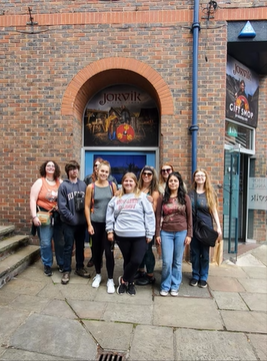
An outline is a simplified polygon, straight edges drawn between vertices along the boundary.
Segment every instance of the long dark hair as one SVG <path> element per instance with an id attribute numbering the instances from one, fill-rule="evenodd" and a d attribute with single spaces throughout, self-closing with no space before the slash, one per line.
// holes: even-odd
<path id="1" fill-rule="evenodd" d="M 186 204 L 185 197 L 186 193 L 183 180 L 180 173 L 178 172 L 173 172 L 169 174 L 166 184 L 165 192 L 163 198 L 163 203 L 168 203 L 170 198 L 171 192 L 168 184 L 171 176 L 175 176 L 178 180 L 179 182 L 179 186 L 177 191 L 177 195 L 178 201 L 181 205 L 185 205 Z"/>

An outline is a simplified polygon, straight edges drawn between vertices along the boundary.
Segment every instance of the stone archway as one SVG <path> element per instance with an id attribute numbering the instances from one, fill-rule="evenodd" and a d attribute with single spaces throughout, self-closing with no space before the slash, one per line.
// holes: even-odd
<path id="1" fill-rule="evenodd" d="M 118 57 L 114 58 L 107 58 L 99 60 L 90 64 L 79 72 L 71 81 L 68 86 L 63 97 L 61 111 L 61 115 L 74 115 L 78 120 L 82 120 L 84 110 L 87 102 L 99 89 L 121 82 L 124 83 L 127 79 L 127 83 L 135 85 L 145 90 L 157 101 L 159 109 L 161 115 L 173 115 L 174 111 L 173 99 L 169 87 L 160 75 L 152 68 L 148 65 L 140 61 L 129 58 Z"/>

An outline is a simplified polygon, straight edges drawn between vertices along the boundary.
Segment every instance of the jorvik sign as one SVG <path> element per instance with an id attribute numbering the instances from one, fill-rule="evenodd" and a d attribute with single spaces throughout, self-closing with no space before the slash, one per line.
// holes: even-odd
<path id="1" fill-rule="evenodd" d="M 267 210 L 267 178 L 255 178 L 251 177 L 250 179 L 249 177 L 249 188 L 248 203 L 248 207 L 249 209 L 262 210 Z"/>

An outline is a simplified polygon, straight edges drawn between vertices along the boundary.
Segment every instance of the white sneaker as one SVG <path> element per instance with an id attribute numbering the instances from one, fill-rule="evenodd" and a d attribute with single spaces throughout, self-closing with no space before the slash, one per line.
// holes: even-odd
<path id="1" fill-rule="evenodd" d="M 178 290 L 171 290 L 170 294 L 172 294 L 170 295 L 175 297 L 178 296 L 179 293 Z"/>
<path id="2" fill-rule="evenodd" d="M 169 291 L 161 290 L 160 291 L 160 295 L 163 296 L 168 296 L 169 293 L 167 292 Z"/>
<path id="3" fill-rule="evenodd" d="M 94 288 L 98 288 L 101 282 L 101 275 L 99 274 L 95 274 L 97 275 L 93 278 L 92 287 Z"/>
<path id="4" fill-rule="evenodd" d="M 107 284 L 107 292 L 108 294 L 112 294 L 115 293 L 115 287 L 113 279 L 108 279 Z"/>

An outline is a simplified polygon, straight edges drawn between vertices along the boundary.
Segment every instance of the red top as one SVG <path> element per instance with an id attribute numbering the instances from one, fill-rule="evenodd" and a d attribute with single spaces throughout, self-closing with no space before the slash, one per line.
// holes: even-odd
<path id="1" fill-rule="evenodd" d="M 42 178 L 42 186 L 39 193 L 37 201 L 37 205 L 48 210 L 50 210 L 57 205 L 58 189 L 60 185 L 60 184 L 59 180 L 57 180 L 55 185 L 51 186 L 46 180 L 45 178 Z"/>

